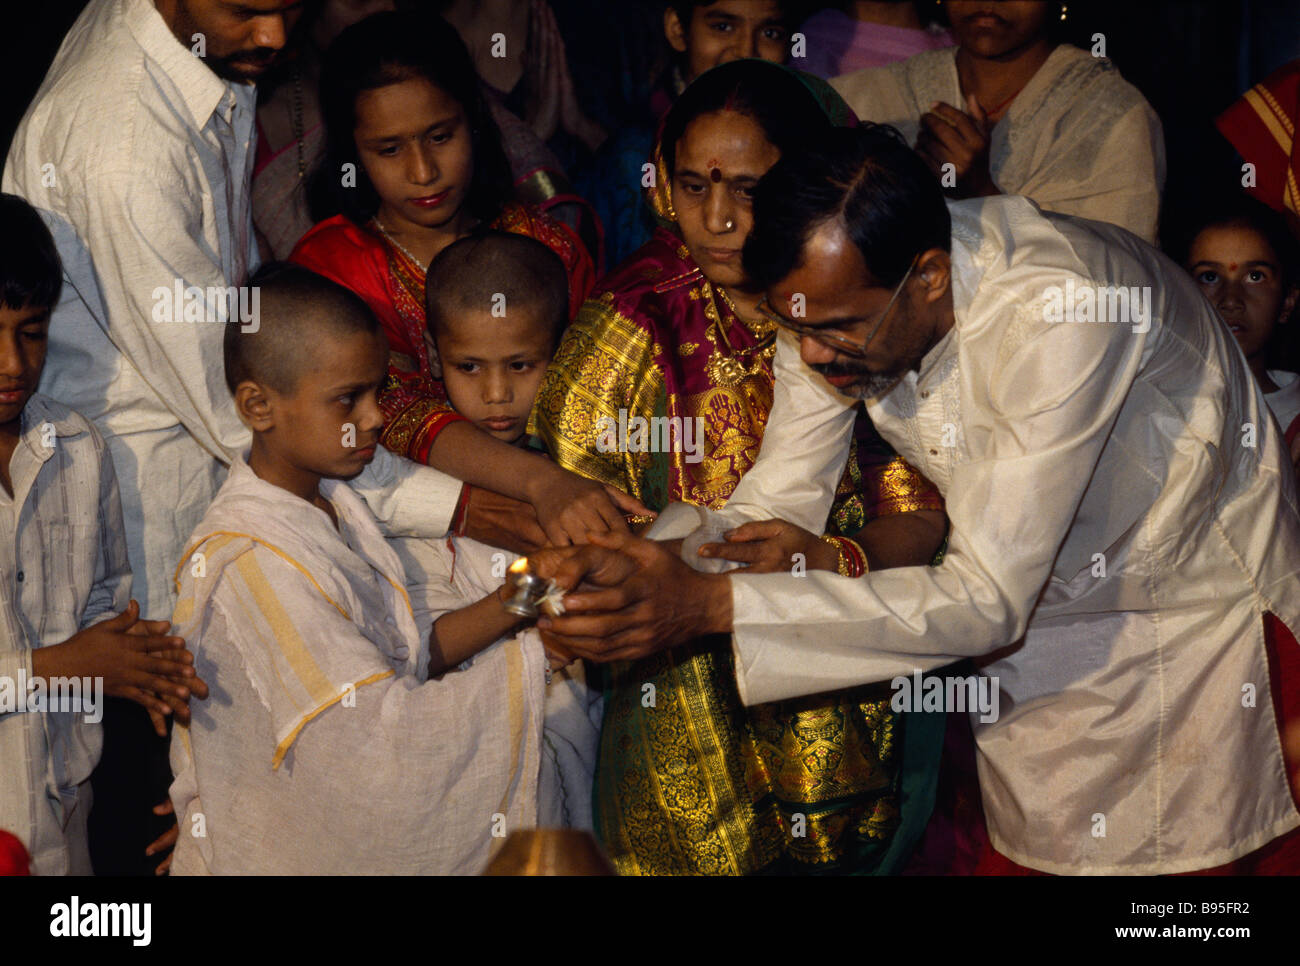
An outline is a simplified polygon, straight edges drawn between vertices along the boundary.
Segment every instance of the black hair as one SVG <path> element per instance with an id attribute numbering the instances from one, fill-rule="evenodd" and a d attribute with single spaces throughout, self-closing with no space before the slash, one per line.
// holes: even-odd
<path id="1" fill-rule="evenodd" d="M 776 0 L 783 20 L 791 31 L 802 21 L 810 6 L 809 0 Z M 689 30 L 691 20 L 696 10 L 713 5 L 720 0 L 671 0 L 667 5 L 674 10 L 684 30 Z"/>
<path id="2" fill-rule="evenodd" d="M 665 118 L 661 141 L 665 164 L 670 177 L 675 165 L 677 145 L 690 123 L 700 116 L 727 110 L 752 118 L 763 131 L 766 138 L 783 156 L 801 147 L 811 136 L 831 128 L 831 121 L 813 94 L 790 70 L 760 59 L 743 59 L 714 67 L 702 74 L 686 88 L 673 105 Z"/>
<path id="3" fill-rule="evenodd" d="M 443 248 L 430 265 L 426 277 L 426 317 L 430 332 L 435 333 L 445 320 L 459 310 L 491 309 L 497 296 L 503 296 L 507 311 L 519 306 L 536 306 L 557 336 L 568 322 L 569 296 L 567 274 L 561 258 L 544 244 L 526 236 L 494 230 L 482 230 Z"/>
<path id="4" fill-rule="evenodd" d="M 474 172 L 465 205 L 479 220 L 490 221 L 513 194 L 511 169 L 469 53 L 455 29 L 442 18 L 419 12 L 376 14 L 346 28 L 331 45 L 323 57 L 320 98 L 325 131 L 325 154 L 310 178 L 309 196 L 313 219 L 320 220 L 341 213 L 359 225 L 376 213 L 381 200 L 364 172 L 355 144 L 356 102 L 360 93 L 420 77 L 443 91 L 462 107 L 472 142 Z M 356 187 L 343 186 L 343 173 L 347 164 L 354 165 Z"/>
<path id="5" fill-rule="evenodd" d="M 50 231 L 36 210 L 25 200 L 13 194 L 0 193 L 0 306 L 15 310 L 29 308 L 52 308 L 57 304 L 62 286 L 62 263 Z"/>
<path id="6" fill-rule="evenodd" d="M 1300 244 L 1290 229 L 1283 215 L 1245 193 L 1239 191 L 1214 197 L 1200 207 L 1189 221 L 1174 253 L 1180 264 L 1186 265 L 1196 238 L 1208 228 L 1233 225 L 1239 225 L 1252 229 L 1265 239 L 1278 257 L 1283 285 L 1287 289 L 1300 286 Z"/>
<path id="7" fill-rule="evenodd" d="M 224 334 L 223 351 L 226 383 L 232 394 L 240 383 L 251 380 L 285 395 L 294 392 L 299 373 L 323 337 L 380 332 L 379 322 L 364 301 L 352 291 L 299 265 L 268 261 L 249 279 L 248 286 L 257 290 L 256 326 L 246 331 L 240 324 L 228 324 Z"/>
<path id="8" fill-rule="evenodd" d="M 755 284 L 766 289 L 787 275 L 800 263 L 803 248 L 811 234 L 828 219 L 840 219 L 848 236 L 862 254 L 873 280 L 880 286 L 898 285 L 916 256 L 929 249 L 951 250 L 951 219 L 938 180 L 895 129 L 886 125 L 866 124 L 856 128 L 832 128 L 797 151 L 783 157 L 756 186 L 754 194 L 754 224 L 743 250 L 744 271 Z"/>

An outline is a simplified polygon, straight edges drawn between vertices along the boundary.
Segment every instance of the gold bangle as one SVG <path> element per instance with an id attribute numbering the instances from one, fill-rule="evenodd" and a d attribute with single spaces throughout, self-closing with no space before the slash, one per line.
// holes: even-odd
<path id="1" fill-rule="evenodd" d="M 844 577 L 850 575 L 848 558 L 837 537 L 829 535 L 822 535 L 821 539 L 835 548 L 838 556 L 837 561 L 837 573 Z"/>
<path id="2" fill-rule="evenodd" d="M 850 538 L 840 536 L 824 535 L 820 538 L 836 547 L 838 552 L 837 571 L 841 576 L 853 578 L 859 577 L 866 573 L 869 569 L 865 552 L 858 543 Z"/>

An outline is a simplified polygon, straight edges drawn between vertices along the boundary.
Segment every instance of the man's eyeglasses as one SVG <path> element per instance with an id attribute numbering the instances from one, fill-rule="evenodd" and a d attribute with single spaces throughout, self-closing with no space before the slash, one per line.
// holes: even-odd
<path id="1" fill-rule="evenodd" d="M 765 319 L 802 337 L 809 337 L 845 355 L 860 359 L 866 357 L 866 350 L 883 324 L 914 269 L 917 259 L 914 257 L 903 277 L 894 290 L 888 303 L 865 340 L 860 344 L 836 334 L 832 329 L 809 326 L 794 322 L 778 314 L 772 309 L 766 296 L 756 305 L 756 311 Z"/>

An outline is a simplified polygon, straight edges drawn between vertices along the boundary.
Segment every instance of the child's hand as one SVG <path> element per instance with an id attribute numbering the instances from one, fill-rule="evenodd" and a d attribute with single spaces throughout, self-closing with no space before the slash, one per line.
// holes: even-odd
<path id="1" fill-rule="evenodd" d="M 155 875 L 160 876 L 168 874 L 174 855 L 174 847 L 179 837 L 179 825 L 174 821 L 171 827 L 145 849 L 145 854 L 148 856 L 168 849 L 167 857 L 155 868 Z M 174 815 L 174 809 L 172 801 L 168 799 L 152 808 L 152 813 L 159 816 Z"/>
<path id="2" fill-rule="evenodd" d="M 170 622 L 165 620 L 151 621 L 141 619 L 126 633 L 137 636 L 166 635 L 170 628 Z M 187 726 L 190 721 L 190 713 L 188 701 L 168 692 L 164 692 L 156 695 L 171 707 L 176 719 Z M 193 655 L 182 647 L 174 650 L 153 652 L 160 658 L 191 666 L 193 662 Z M 191 696 L 202 700 L 207 698 L 209 693 L 207 685 L 196 675 L 180 682 L 189 689 Z M 156 711 L 150 710 L 151 719 L 159 736 L 166 736 L 166 724 L 163 715 Z"/>
<path id="3" fill-rule="evenodd" d="M 586 542 L 588 533 L 627 532 L 626 515 L 653 516 L 653 512 L 634 498 L 611 486 L 605 485 L 552 465 L 534 481 L 531 500 L 541 526 L 553 546 L 567 546 Z"/>
<path id="4" fill-rule="evenodd" d="M 61 645 L 38 649 L 33 652 L 33 673 L 40 677 L 76 676 L 102 679 L 105 694 L 134 700 L 150 711 L 157 731 L 163 717 L 176 711 L 188 721 L 188 701 L 192 693 L 205 698 L 208 690 L 192 667 L 193 657 L 184 647 L 184 639 L 166 633 L 170 626 L 167 621 L 139 621 L 139 604 L 133 599 L 122 613 L 99 622 L 75 634 Z"/>
<path id="5" fill-rule="evenodd" d="M 165 620 L 153 621 L 141 619 L 126 632 L 134 636 L 166 635 L 170 628 L 170 622 Z M 190 723 L 190 713 L 188 701 L 166 691 L 155 695 L 171 707 L 176 719 L 183 724 Z M 193 655 L 182 647 L 178 649 L 154 652 L 160 658 L 193 667 Z M 191 696 L 202 700 L 207 698 L 209 693 L 207 685 L 195 675 L 180 682 L 189 689 Z M 166 723 L 162 714 L 150 708 L 149 714 L 159 736 L 166 736 Z"/>
<path id="6" fill-rule="evenodd" d="M 470 488 L 465 511 L 464 533 L 477 541 L 525 555 L 540 549 L 547 541 L 547 534 L 538 523 L 536 513 L 531 504 L 475 486 Z"/>

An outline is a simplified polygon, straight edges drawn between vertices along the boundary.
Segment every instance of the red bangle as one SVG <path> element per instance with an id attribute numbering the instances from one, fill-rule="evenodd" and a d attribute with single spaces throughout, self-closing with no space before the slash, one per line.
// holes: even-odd
<path id="1" fill-rule="evenodd" d="M 865 574 L 869 568 L 864 551 L 858 543 L 850 538 L 842 537 L 842 543 L 850 557 L 850 569 L 852 577 L 859 577 Z"/>
<path id="2" fill-rule="evenodd" d="M 826 535 L 821 538 L 837 548 L 839 555 L 837 572 L 841 575 L 854 578 L 862 576 L 868 569 L 867 559 L 860 545 L 850 538 L 839 536 Z"/>
<path id="3" fill-rule="evenodd" d="M 451 534 L 457 536 L 466 536 L 466 529 L 468 504 L 471 485 L 467 483 L 463 485 L 460 497 L 451 521 Z"/>

